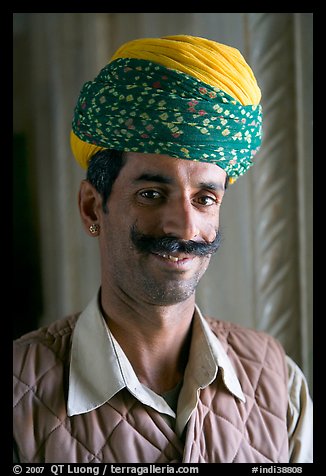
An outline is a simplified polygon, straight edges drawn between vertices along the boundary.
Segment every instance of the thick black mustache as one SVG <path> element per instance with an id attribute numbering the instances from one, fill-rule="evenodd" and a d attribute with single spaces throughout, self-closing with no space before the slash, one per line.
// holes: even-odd
<path id="1" fill-rule="evenodd" d="M 221 233 L 218 231 L 215 238 L 212 242 L 199 242 L 182 240 L 169 236 L 157 237 L 140 233 L 137 229 L 136 225 L 133 225 L 130 232 L 131 240 L 134 245 L 139 252 L 143 253 L 170 254 L 174 252 L 184 253 L 203 257 L 215 253 L 219 248 L 221 241 Z"/>

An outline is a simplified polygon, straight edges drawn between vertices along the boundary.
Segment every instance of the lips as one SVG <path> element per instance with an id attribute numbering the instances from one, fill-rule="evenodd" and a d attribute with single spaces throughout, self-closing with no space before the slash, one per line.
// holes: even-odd
<path id="1" fill-rule="evenodd" d="M 173 262 L 178 262 L 181 258 L 170 255 L 162 254 L 160 254 L 158 255 Z"/>
<path id="2" fill-rule="evenodd" d="M 154 254 L 171 262 L 177 263 L 178 262 L 188 260 L 193 258 L 192 256 L 188 255 L 178 255 L 178 256 L 170 254 L 164 253 L 154 253 Z"/>

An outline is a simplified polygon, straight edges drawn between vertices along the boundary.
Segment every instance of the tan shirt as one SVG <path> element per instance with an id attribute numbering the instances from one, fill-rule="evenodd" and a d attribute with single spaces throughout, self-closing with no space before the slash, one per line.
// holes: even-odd
<path id="1" fill-rule="evenodd" d="M 68 417 L 94 410 L 105 403 L 124 387 L 139 401 L 161 413 L 180 436 L 198 402 L 199 390 L 209 385 L 215 379 L 220 368 L 223 369 L 223 381 L 228 390 L 241 400 L 246 401 L 241 386 L 230 361 L 219 340 L 211 330 L 197 307 L 195 309 L 192 339 L 189 358 L 178 402 L 177 413 L 173 411 L 164 398 L 155 393 L 139 381 L 128 359 L 108 328 L 98 305 L 98 295 L 96 295 L 78 319 L 73 335 L 68 398 Z M 312 436 L 312 404 L 305 377 L 294 361 L 287 356 L 289 380 L 288 424 L 290 463 L 307 463 L 313 461 Z"/>

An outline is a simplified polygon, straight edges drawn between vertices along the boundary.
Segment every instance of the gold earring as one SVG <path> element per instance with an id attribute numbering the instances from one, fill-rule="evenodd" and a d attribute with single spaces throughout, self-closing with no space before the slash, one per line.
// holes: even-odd
<path id="1" fill-rule="evenodd" d="M 100 227 L 98 224 L 91 224 L 89 227 L 89 231 L 94 235 L 98 233 L 99 233 Z"/>

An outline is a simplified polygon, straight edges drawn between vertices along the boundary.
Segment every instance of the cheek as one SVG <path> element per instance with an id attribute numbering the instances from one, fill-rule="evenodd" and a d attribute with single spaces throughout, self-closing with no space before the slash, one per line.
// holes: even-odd
<path id="1" fill-rule="evenodd" d="M 217 212 L 213 213 L 208 216 L 204 217 L 202 221 L 201 222 L 201 226 L 202 236 L 205 241 L 210 242 L 214 240 L 219 229 L 220 215 L 219 209 Z"/>
<path id="2" fill-rule="evenodd" d="M 133 210 L 133 214 L 130 217 L 130 224 L 129 229 L 132 226 L 136 226 L 138 230 L 145 234 L 158 236 L 162 234 L 162 227 L 163 219 L 160 211 L 154 209 L 154 208 L 139 207 L 135 210 Z"/>

